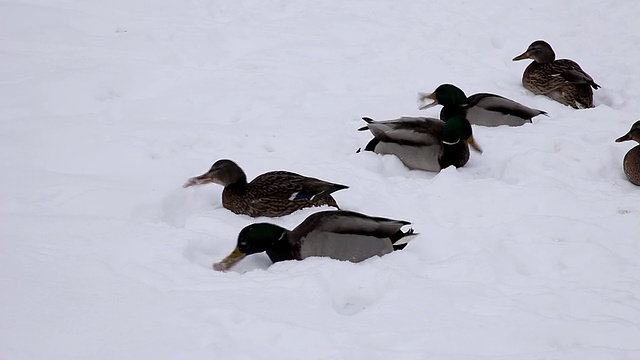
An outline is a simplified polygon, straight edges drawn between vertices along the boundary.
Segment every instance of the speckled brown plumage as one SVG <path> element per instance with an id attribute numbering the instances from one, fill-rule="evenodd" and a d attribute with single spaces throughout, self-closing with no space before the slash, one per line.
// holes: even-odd
<path id="1" fill-rule="evenodd" d="M 566 59 L 555 59 L 555 53 L 549 44 L 543 41 L 534 41 L 524 53 L 514 58 L 513 60 L 533 59 L 532 63 L 528 65 L 523 74 L 522 81 L 523 86 L 534 94 L 547 96 L 554 100 L 563 104 L 577 109 L 594 107 L 592 90 L 600 87 L 576 62 Z"/>
<path id="2" fill-rule="evenodd" d="M 628 151 L 624 158 L 623 162 L 623 166 L 625 174 L 631 183 L 640 186 L 640 144 Z"/>
<path id="3" fill-rule="evenodd" d="M 626 176 L 631 183 L 640 186 L 640 144 L 628 151 L 623 160 L 623 168 Z M 629 132 L 616 140 L 616 142 L 620 142 L 634 140 L 640 143 L 640 121 L 633 124 Z"/>
<path id="4" fill-rule="evenodd" d="M 348 187 L 344 185 L 336 184 L 286 171 L 274 171 L 260 175 L 248 183 L 245 174 L 237 164 L 230 160 L 223 159 L 216 162 L 207 173 L 190 179 L 185 183 L 184 187 L 209 183 L 213 182 L 224 186 L 222 194 L 222 203 L 223 207 L 237 214 L 242 214 L 252 216 L 279 217 L 307 207 L 328 205 L 338 208 L 336 201 L 330 194 L 334 192 Z"/>

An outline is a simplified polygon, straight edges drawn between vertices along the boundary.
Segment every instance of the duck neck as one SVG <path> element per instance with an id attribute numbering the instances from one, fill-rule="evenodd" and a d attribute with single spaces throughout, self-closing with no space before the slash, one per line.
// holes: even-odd
<path id="1" fill-rule="evenodd" d="M 537 62 L 538 61 L 532 61 L 525 69 L 524 73 L 523 74 L 523 79 L 525 79 L 530 73 L 535 71 L 540 68 L 544 66 L 545 64 Z"/>
<path id="2" fill-rule="evenodd" d="M 266 252 L 272 262 L 276 262 L 283 261 L 300 259 L 300 244 L 291 244 L 289 239 L 290 233 L 287 229 L 282 229 L 283 231 L 282 236 L 276 241 L 272 242 L 266 250 Z"/>
<path id="3" fill-rule="evenodd" d="M 245 173 L 240 173 L 234 180 L 234 181 L 230 183 L 225 186 L 223 192 L 223 196 L 226 194 L 240 195 L 244 195 L 247 191 L 248 184 Z"/>
<path id="4" fill-rule="evenodd" d="M 556 56 L 554 51 L 551 48 L 547 50 L 549 51 L 545 51 L 536 57 L 536 61 L 543 64 L 547 63 L 551 63 L 555 61 Z"/>
<path id="5" fill-rule="evenodd" d="M 469 147 L 466 142 L 458 139 L 458 142 L 449 145 L 447 144 L 443 144 L 443 153 L 439 160 L 440 168 L 445 168 L 452 165 L 458 168 L 464 166 L 468 160 L 470 156 Z"/>
<path id="6" fill-rule="evenodd" d="M 466 107 L 453 105 L 446 105 L 448 106 L 443 106 L 440 113 L 440 119 L 446 122 L 453 117 L 460 115 L 461 116 L 466 116 Z"/>

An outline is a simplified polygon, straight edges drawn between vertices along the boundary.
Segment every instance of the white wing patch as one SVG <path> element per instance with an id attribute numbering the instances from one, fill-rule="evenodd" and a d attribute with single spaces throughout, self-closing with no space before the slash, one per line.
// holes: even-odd
<path id="1" fill-rule="evenodd" d="M 299 193 L 300 192 L 296 192 L 292 193 L 290 197 L 289 196 L 288 200 L 294 200 Z"/>

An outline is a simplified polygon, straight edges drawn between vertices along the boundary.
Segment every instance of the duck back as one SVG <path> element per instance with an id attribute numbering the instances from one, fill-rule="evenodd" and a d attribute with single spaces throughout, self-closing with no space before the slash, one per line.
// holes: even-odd
<path id="1" fill-rule="evenodd" d="M 561 59 L 548 63 L 537 63 L 535 61 L 528 65 L 523 74 L 522 83 L 524 87 L 533 93 L 539 95 L 544 95 L 560 103 L 577 109 L 594 107 L 592 85 L 586 82 L 582 83 L 569 82 L 562 74 L 565 72 L 577 71 L 586 75 L 579 65 L 571 60 L 565 59 Z"/>
<path id="2" fill-rule="evenodd" d="M 498 95 L 485 93 L 480 93 L 472 95 L 468 98 L 467 113 L 467 120 L 472 124 L 484 126 L 498 126 L 502 125 L 515 126 L 520 126 L 527 123 L 531 123 L 533 117 L 543 114 L 546 115 L 546 112 L 528 107 L 510 99 Z"/>

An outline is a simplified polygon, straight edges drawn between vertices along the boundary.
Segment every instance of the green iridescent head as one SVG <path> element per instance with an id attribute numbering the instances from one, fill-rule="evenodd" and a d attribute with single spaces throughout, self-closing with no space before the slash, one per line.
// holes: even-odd
<path id="1" fill-rule="evenodd" d="M 430 94 L 426 94 L 422 95 L 420 100 L 423 101 L 427 99 L 433 100 L 433 102 L 424 105 L 419 108 L 421 109 L 426 109 L 434 106 L 439 104 L 446 107 L 451 106 L 462 106 L 466 104 L 467 98 L 465 93 L 461 89 L 454 85 L 450 84 L 443 84 L 438 86 L 435 91 Z"/>
<path id="2" fill-rule="evenodd" d="M 213 265 L 214 269 L 220 271 L 226 271 L 243 259 L 245 256 L 266 251 L 280 241 L 287 241 L 287 230 L 274 224 L 266 223 L 256 223 L 247 226 L 241 230 L 238 236 L 236 248 L 225 258 L 219 262 Z"/>

